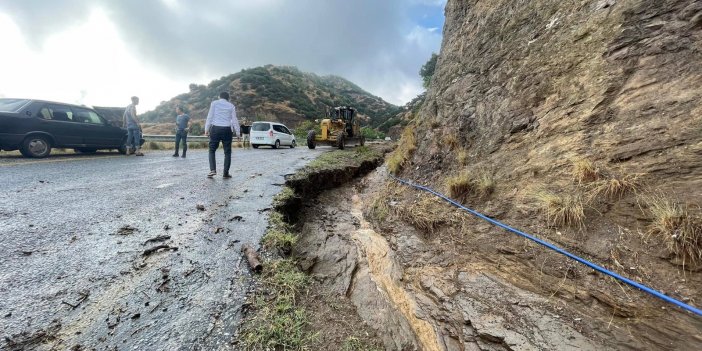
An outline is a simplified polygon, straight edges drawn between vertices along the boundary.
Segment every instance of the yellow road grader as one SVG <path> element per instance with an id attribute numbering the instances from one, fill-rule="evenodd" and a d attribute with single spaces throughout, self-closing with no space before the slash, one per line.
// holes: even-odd
<path id="1" fill-rule="evenodd" d="M 314 130 L 309 131 L 307 135 L 307 148 L 314 149 L 318 144 L 335 146 L 343 150 L 346 145 L 356 144 L 357 145 L 364 145 L 366 139 L 362 136 L 360 125 L 356 116 L 356 110 L 351 107 L 341 106 L 343 107 L 336 107 L 329 111 L 327 118 L 323 119 L 320 124 L 321 130 L 318 136 Z"/>

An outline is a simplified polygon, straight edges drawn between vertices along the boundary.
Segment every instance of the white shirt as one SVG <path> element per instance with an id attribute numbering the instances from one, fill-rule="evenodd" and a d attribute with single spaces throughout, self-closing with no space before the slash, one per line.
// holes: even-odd
<path id="1" fill-rule="evenodd" d="M 225 99 L 219 99 L 212 102 L 206 119 L 205 130 L 209 131 L 212 126 L 231 127 L 232 131 L 236 133 L 235 135 L 240 135 L 240 126 L 236 114 L 236 109 L 234 105 Z"/>

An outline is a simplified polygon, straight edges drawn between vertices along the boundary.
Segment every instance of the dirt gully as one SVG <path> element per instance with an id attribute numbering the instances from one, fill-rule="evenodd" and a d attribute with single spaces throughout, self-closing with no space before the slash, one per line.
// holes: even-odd
<path id="1" fill-rule="evenodd" d="M 385 168 L 380 168 L 364 178 L 337 189 L 323 193 L 314 204 L 305 208 L 301 214 L 303 224 L 294 255 L 300 260 L 302 268 L 314 277 L 328 293 L 343 297 L 353 305 L 361 319 L 375 331 L 387 350 L 597 350 L 640 349 L 653 340 L 668 341 L 671 348 L 692 346 L 697 342 L 694 337 L 675 341 L 666 330 L 650 331 L 644 323 L 638 324 L 602 310 L 599 300 L 588 296 L 586 287 L 579 288 L 582 300 L 568 301 L 561 296 L 540 291 L 529 284 L 529 279 L 538 279 L 538 272 L 526 277 L 528 263 L 520 261 L 508 252 L 490 257 L 464 244 L 466 239 L 439 228 L 461 225 L 478 238 L 488 230 L 481 222 L 467 222 L 463 215 L 439 202 L 389 182 Z M 426 203 L 444 223 L 433 227 L 432 231 L 418 230 L 417 218 L 402 220 L 402 206 L 417 206 Z M 410 195 L 406 197 L 392 195 L 379 200 L 389 208 L 384 220 L 378 220 L 378 196 L 386 193 Z M 545 265 L 563 263 L 553 260 Z"/>

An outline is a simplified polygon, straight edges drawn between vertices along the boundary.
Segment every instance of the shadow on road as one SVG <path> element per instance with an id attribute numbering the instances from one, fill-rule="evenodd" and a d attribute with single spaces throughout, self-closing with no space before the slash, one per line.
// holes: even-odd
<path id="1" fill-rule="evenodd" d="M 55 159 L 78 158 L 89 157 L 104 156 L 108 156 L 121 155 L 116 151 L 100 151 L 92 153 L 76 153 L 72 151 L 67 151 L 63 152 L 59 151 L 55 151 L 44 159 Z M 17 151 L 13 151 L 9 152 L 5 151 L 0 151 L 0 160 L 19 160 L 23 159 L 28 160 L 40 160 L 33 158 L 26 158 Z"/>

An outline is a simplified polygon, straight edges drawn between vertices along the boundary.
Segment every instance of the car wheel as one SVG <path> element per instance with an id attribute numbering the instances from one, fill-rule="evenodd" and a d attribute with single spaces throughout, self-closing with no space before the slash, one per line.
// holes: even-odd
<path id="1" fill-rule="evenodd" d="M 76 148 L 75 151 L 81 153 L 93 153 L 97 152 L 97 149 L 91 148 Z"/>
<path id="2" fill-rule="evenodd" d="M 291 144 L 290 148 L 295 148 L 296 146 L 296 142 L 294 139 Z"/>
<path id="3" fill-rule="evenodd" d="M 22 154 L 26 157 L 39 158 L 43 158 L 49 155 L 51 151 L 51 144 L 48 138 L 44 136 L 30 136 L 25 139 L 20 150 Z"/>
<path id="4" fill-rule="evenodd" d="M 125 145 L 123 145 L 118 148 L 117 149 L 117 150 L 120 154 L 125 155 L 127 154 L 127 146 Z"/>
<path id="5" fill-rule="evenodd" d="M 344 150 L 345 146 L 345 136 L 344 134 L 340 134 L 338 140 L 338 147 L 340 150 Z"/>
<path id="6" fill-rule="evenodd" d="M 256 149 L 260 146 L 257 144 L 251 144 L 251 146 L 255 149 Z"/>
<path id="7" fill-rule="evenodd" d="M 278 149 L 280 146 L 280 141 L 278 140 L 276 140 L 274 145 L 273 146 L 274 149 Z"/>
<path id="8" fill-rule="evenodd" d="M 316 134 L 315 136 L 315 131 L 312 130 L 308 132 L 306 140 L 307 141 L 307 145 L 309 149 L 315 149 L 316 145 L 316 139 L 315 141 Z"/>

